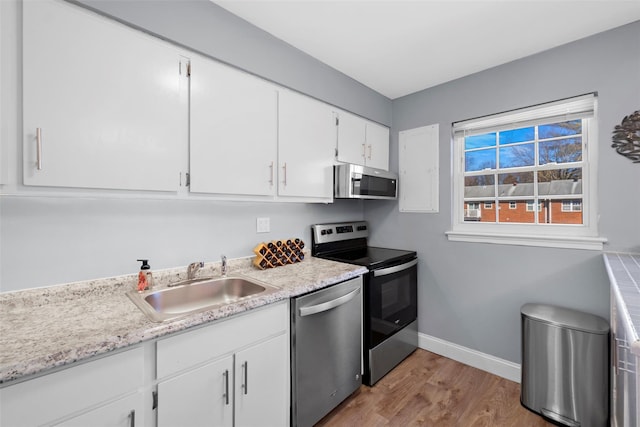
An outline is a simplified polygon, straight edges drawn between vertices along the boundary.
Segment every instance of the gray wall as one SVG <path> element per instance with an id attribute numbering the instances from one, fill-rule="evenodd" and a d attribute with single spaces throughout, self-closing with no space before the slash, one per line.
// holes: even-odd
<path id="1" fill-rule="evenodd" d="M 551 303 L 591 312 L 608 318 L 609 296 L 608 282 L 600 252 L 455 242 L 448 242 L 444 234 L 451 226 L 451 122 L 596 91 L 599 95 L 599 187 L 600 234 L 608 239 L 605 251 L 640 251 L 640 166 L 617 154 L 610 148 L 612 128 L 626 115 L 640 108 L 640 21 L 629 25 L 401 98 L 393 101 L 392 165 L 397 165 L 398 131 L 436 123 L 440 123 L 440 212 L 436 214 L 400 214 L 396 204 L 365 203 L 365 218 L 375 224 L 372 243 L 414 249 L 419 252 L 419 329 L 422 333 L 518 363 L 520 359 L 519 311 L 522 304 L 529 302 Z"/>
<path id="2" fill-rule="evenodd" d="M 27 192 L 17 196 L 0 195 L 0 291 L 10 291 L 137 272 L 137 258 L 149 258 L 154 269 L 182 266 L 195 260 L 216 261 L 222 252 L 231 258 L 251 255 L 255 244 L 273 239 L 299 236 L 310 243 L 309 225 L 313 223 L 359 219 L 363 217 L 362 202 L 344 201 L 328 205 L 293 203 L 239 203 L 208 201 L 99 198 L 36 197 Z M 391 123 L 391 101 L 331 68 L 239 19 L 209 1 L 148 0 L 142 1 L 87 1 L 82 2 L 138 27 L 304 93 L 387 125 Z M 3 71 L 1 92 L 3 96 L 2 124 L 3 154 L 17 156 L 16 165 L 21 162 L 21 102 L 19 92 L 21 59 L 19 53 L 21 26 L 19 1 L 2 0 L 2 20 L 13 25 L 3 25 L 3 45 L 16 44 L 2 51 Z M 255 221 L 258 216 L 271 217 L 271 233 L 256 234 Z M 10 164 L 8 182 L 21 182 L 20 169 Z M 16 34 L 7 34 L 10 26 Z"/>
<path id="3" fill-rule="evenodd" d="M 362 204 L 356 201 L 342 201 L 329 205 L 320 204 L 223 202 L 184 200 L 142 200 L 28 197 L 4 197 L 0 206 L 0 227 L 2 259 L 0 282 L 2 291 L 8 291 L 134 273 L 140 268 L 136 259 L 148 258 L 153 269 L 184 266 L 195 261 L 219 261 L 221 253 L 230 258 L 250 256 L 257 243 L 281 238 L 298 237 L 310 245 L 310 224 L 362 218 Z M 256 233 L 256 217 L 270 217 L 271 233 Z"/>

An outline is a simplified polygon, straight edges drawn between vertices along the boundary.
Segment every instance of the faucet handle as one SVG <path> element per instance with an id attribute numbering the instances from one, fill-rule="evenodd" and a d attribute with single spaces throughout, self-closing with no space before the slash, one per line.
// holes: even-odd
<path id="1" fill-rule="evenodd" d="M 187 279 L 190 280 L 194 278 L 196 273 L 200 268 L 204 267 L 204 262 L 200 261 L 198 262 L 194 262 L 188 265 L 187 272 Z"/>

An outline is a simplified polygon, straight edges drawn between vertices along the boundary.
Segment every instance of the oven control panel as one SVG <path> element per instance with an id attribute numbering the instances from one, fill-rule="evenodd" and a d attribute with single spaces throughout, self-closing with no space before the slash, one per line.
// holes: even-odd
<path id="1" fill-rule="evenodd" d="M 318 224 L 312 226 L 312 239 L 314 243 L 325 243 L 369 237 L 368 236 L 368 226 L 366 221 L 358 221 L 356 222 L 340 223 Z"/>

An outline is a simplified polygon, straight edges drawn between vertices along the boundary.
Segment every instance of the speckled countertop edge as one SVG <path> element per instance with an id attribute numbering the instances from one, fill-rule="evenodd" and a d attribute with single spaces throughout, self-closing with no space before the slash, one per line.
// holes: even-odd
<path id="1" fill-rule="evenodd" d="M 65 284 L 44 288 L 14 292 L 0 293 L 0 384 L 6 383 L 113 351 L 227 317 L 344 281 L 367 272 L 365 267 L 331 261 L 308 256 L 303 262 L 260 271 L 251 265 L 251 257 L 229 261 L 230 275 L 239 275 L 255 279 L 278 288 L 275 292 L 173 320 L 160 323 L 150 321 L 126 295 L 137 284 L 137 274 Z M 186 267 L 154 271 L 155 289 L 163 288 L 169 283 L 186 279 Z M 198 273 L 198 277 L 219 276 L 220 263 L 206 263 Z"/>
<path id="2" fill-rule="evenodd" d="M 640 343 L 638 331 L 640 330 L 640 254 L 624 253 L 614 253 L 612 252 L 603 254 L 605 264 L 613 293 L 618 303 L 621 317 L 625 323 L 624 327 L 633 341 L 629 343 L 632 352 L 640 357 Z"/>

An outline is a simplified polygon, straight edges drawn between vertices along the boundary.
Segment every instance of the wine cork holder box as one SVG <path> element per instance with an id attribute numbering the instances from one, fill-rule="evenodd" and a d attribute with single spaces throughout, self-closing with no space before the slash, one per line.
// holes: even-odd
<path id="1" fill-rule="evenodd" d="M 256 255 L 252 263 L 258 268 L 263 269 L 272 268 L 284 265 L 291 264 L 304 260 L 304 254 L 302 251 L 304 247 L 304 242 L 298 238 L 293 238 L 284 240 L 276 240 L 266 243 L 260 243 L 253 250 Z"/>

